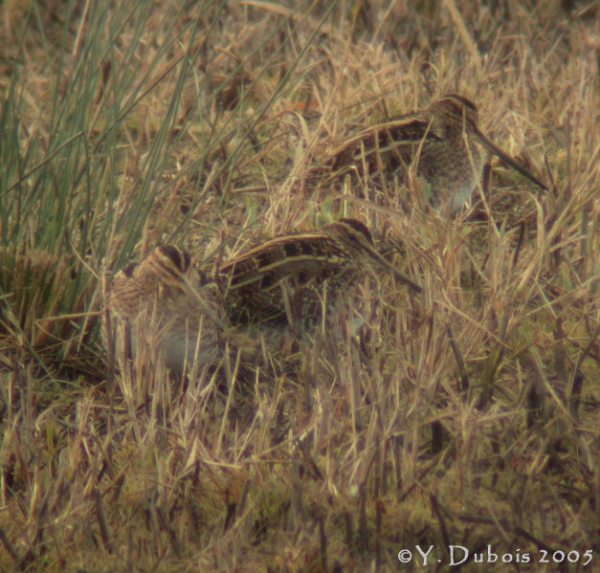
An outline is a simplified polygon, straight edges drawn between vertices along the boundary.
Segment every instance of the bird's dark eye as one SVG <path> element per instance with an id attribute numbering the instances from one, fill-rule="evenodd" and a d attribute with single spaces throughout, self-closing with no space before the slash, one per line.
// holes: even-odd
<path id="1" fill-rule="evenodd" d="M 354 243 L 358 245 L 362 245 L 361 237 L 356 233 L 349 233 L 348 238 Z"/>
<path id="2" fill-rule="evenodd" d="M 348 235 L 354 234 L 354 240 L 362 244 L 365 238 L 367 243 L 372 244 L 373 242 L 372 236 L 369 230 L 365 224 L 360 221 L 353 219 L 344 219 L 339 220 L 352 230 Z"/>
<path id="3" fill-rule="evenodd" d="M 121 270 L 121 271 L 127 278 L 131 278 L 133 275 L 135 270 L 138 266 L 138 263 L 131 263 Z"/>
<path id="4" fill-rule="evenodd" d="M 185 272 L 189 269 L 191 261 L 191 257 L 187 251 L 179 249 L 172 245 L 165 245 L 159 248 L 163 255 L 171 260 L 175 267 L 182 272 Z"/>

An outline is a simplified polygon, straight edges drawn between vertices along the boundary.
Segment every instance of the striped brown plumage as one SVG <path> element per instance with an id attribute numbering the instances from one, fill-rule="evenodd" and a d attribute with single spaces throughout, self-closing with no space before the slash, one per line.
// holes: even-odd
<path id="1" fill-rule="evenodd" d="M 324 226 L 319 230 L 277 237 L 254 248 L 221 266 L 218 273 L 223 284 L 226 308 L 232 325 L 258 326 L 263 334 L 276 340 L 289 331 L 301 339 L 311 334 L 319 324 L 327 324 L 343 306 L 351 310 L 356 304 L 356 283 L 371 273 L 374 266 L 385 269 L 417 291 L 421 290 L 417 284 L 390 266 L 375 250 L 371 233 L 362 222 L 352 219 L 342 219 Z"/>
<path id="2" fill-rule="evenodd" d="M 432 102 L 428 108 L 397 117 L 374 125 L 360 132 L 329 153 L 336 178 L 347 172 L 356 172 L 376 179 L 380 176 L 388 180 L 401 176 L 412 166 L 416 167 L 415 172 L 431 185 L 430 203 L 435 206 L 447 206 L 451 214 L 459 210 L 470 197 L 480 180 L 483 166 L 483 157 L 478 145 L 483 146 L 542 189 L 547 187 L 523 166 L 506 154 L 478 129 L 478 112 L 475 104 L 462 96 L 450 94 Z"/>
<path id="3" fill-rule="evenodd" d="M 106 339 L 113 341 L 117 359 L 120 364 L 135 358 L 138 351 L 148 353 L 151 364 L 161 359 L 168 368 L 177 373 L 181 373 L 193 365 L 213 364 L 218 357 L 224 325 L 224 318 L 221 294 L 217 284 L 212 281 L 207 281 L 203 274 L 190 266 L 190 254 L 170 244 L 155 248 L 141 263 L 130 264 L 116 275 L 107 297 L 108 324 L 104 327 L 111 330 Z"/>

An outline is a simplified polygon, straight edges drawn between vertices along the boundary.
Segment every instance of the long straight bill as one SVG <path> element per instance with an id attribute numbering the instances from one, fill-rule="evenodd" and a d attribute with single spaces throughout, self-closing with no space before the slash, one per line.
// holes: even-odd
<path id="1" fill-rule="evenodd" d="M 417 293 L 420 293 L 424 290 L 421 286 L 405 275 L 401 272 L 396 269 L 378 253 L 372 249 L 368 249 L 368 252 L 371 257 L 382 269 L 387 271 L 391 273 L 396 279 L 405 284 Z"/>
<path id="2" fill-rule="evenodd" d="M 547 186 L 538 179 L 523 166 L 517 162 L 503 151 L 476 128 L 475 132 L 482 144 L 504 162 L 523 175 L 544 190 L 548 190 Z"/>

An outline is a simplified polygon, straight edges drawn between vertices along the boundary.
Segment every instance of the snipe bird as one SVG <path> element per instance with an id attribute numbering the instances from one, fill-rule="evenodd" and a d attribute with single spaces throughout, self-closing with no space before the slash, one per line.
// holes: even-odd
<path id="1" fill-rule="evenodd" d="M 420 286 L 394 268 L 376 251 L 370 231 L 362 222 L 352 219 L 342 219 L 324 226 L 319 230 L 276 237 L 242 254 L 220 267 L 218 274 L 223 284 L 226 307 L 232 324 L 259 328 L 269 343 L 276 344 L 288 331 L 301 340 L 311 334 L 322 321 L 329 324 L 342 303 L 352 308 L 355 283 L 367 276 L 374 266 L 385 270 L 417 292 L 422 292 Z"/>
<path id="2" fill-rule="evenodd" d="M 431 185 L 430 203 L 434 206 L 446 205 L 452 215 L 459 210 L 471 196 L 481 178 L 483 166 L 483 157 L 479 148 L 480 144 L 542 189 L 547 190 L 545 184 L 503 151 L 478 129 L 478 110 L 472 102 L 462 96 L 450 94 L 432 102 L 428 108 L 397 117 L 370 127 L 359 133 L 331 152 L 334 170 L 339 174 L 355 169 L 363 175 L 367 173 L 371 176 L 377 174 L 390 179 L 397 175 L 405 173 L 410 166 L 416 166 L 416 173 Z"/>
<path id="3" fill-rule="evenodd" d="M 190 254 L 170 244 L 155 248 L 140 264 L 131 263 L 116 275 L 107 297 L 108 325 L 111 335 L 106 338 L 114 341 L 117 360 L 121 362 L 134 358 L 138 352 L 148 352 L 151 364 L 160 359 L 172 371 L 181 374 L 195 364 L 201 366 L 214 363 L 219 355 L 221 337 L 224 329 L 224 312 L 219 288 L 215 282 L 207 281 L 203 274 L 190 266 Z"/>

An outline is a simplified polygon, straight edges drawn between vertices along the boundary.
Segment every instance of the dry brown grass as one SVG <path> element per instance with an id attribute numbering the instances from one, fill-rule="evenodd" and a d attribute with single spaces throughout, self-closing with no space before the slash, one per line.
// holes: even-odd
<path id="1" fill-rule="evenodd" d="M 530 557 L 537 571 L 593 571 L 599 559 L 600 319 L 598 284 L 600 157 L 600 14 L 597 3 L 396 2 L 306 3 L 296 12 L 270 2 L 193 4 L 176 14 L 170 2 L 98 8 L 81 4 L 68 16 L 69 3 L 2 4 L 0 86 L 3 93 L 0 192 L 0 349 L 1 402 L 0 565 L 1 571 L 378 571 L 425 570 L 414 546 L 434 546 L 432 570 L 446 570 L 450 545 Z M 383 276 L 364 336 L 292 357 L 262 355 L 257 368 L 232 350 L 219 370 L 189 381 L 174 381 L 162 370 L 108 375 L 99 343 L 98 322 L 104 277 L 162 241 L 182 243 L 206 268 L 262 237 L 314 226 L 343 215 L 361 217 L 385 243 L 390 259 L 425 288 L 419 296 Z M 449 222 L 421 204 L 418 185 L 386 190 L 387 206 L 369 201 L 373 189 L 353 189 L 350 180 L 332 190 L 314 179 L 314 167 L 328 148 L 338 146 L 354 126 L 427 104 L 432 97 L 458 92 L 478 102 L 482 130 L 552 184 L 545 195 L 501 165 L 494 165 L 491 193 L 473 210 Z M 553 551 L 579 551 L 580 564 L 552 563 Z M 398 551 L 413 550 L 413 567 L 398 563 Z M 593 564 L 581 568 L 585 551 L 593 550 Z M 469 562 L 461 570 L 478 571 L 486 565 Z"/>

